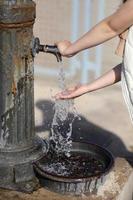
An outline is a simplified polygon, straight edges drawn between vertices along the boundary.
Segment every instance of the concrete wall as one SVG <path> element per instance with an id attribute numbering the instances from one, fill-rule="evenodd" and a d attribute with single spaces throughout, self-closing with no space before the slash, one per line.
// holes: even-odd
<path id="1" fill-rule="evenodd" d="M 44 0 L 35 0 L 37 7 L 37 14 L 36 23 L 34 28 L 34 32 L 35 36 L 39 37 L 42 43 L 47 44 L 53 44 L 57 41 L 67 39 L 73 41 L 77 39 L 87 31 L 95 24 L 103 18 L 113 13 L 117 9 L 120 4 L 120 0 L 115 1 L 105 0 Z M 64 59 L 64 66 L 68 73 L 69 78 L 73 80 L 78 81 L 87 82 L 99 75 L 104 71 L 108 70 L 111 67 L 118 63 L 121 59 L 117 57 L 114 53 L 119 39 L 114 39 L 102 45 L 99 49 L 95 48 L 88 51 L 88 50 L 81 53 L 72 59 Z M 35 71 L 36 75 L 46 78 L 48 77 L 54 79 L 55 75 L 58 71 L 58 65 L 54 56 L 49 55 L 45 55 L 40 53 L 35 60 Z"/>
<path id="2" fill-rule="evenodd" d="M 78 112 L 82 119 L 77 125 L 77 128 L 80 127 L 80 131 L 85 138 L 90 137 L 94 138 L 96 142 L 103 142 L 106 147 L 109 145 L 109 150 L 114 154 L 121 157 L 128 154 L 131 158 L 132 153 L 128 152 L 133 150 L 133 133 L 132 126 L 126 106 L 121 93 L 120 83 L 113 86 L 99 91 L 98 91 L 84 95 L 79 98 L 75 99 L 75 105 Z M 113 13 L 119 6 L 121 0 L 44 0 L 36 0 L 37 4 L 37 17 L 34 31 L 36 36 L 39 36 L 42 42 L 51 44 L 58 40 L 67 39 L 72 39 L 75 35 L 75 33 L 72 34 L 72 29 L 75 24 L 72 24 L 73 14 L 78 15 L 78 24 L 80 24 L 80 28 L 78 30 L 78 37 L 84 33 L 83 23 L 89 23 L 88 17 L 85 21 L 84 16 L 85 9 L 89 8 L 84 5 L 91 3 L 92 7 L 91 7 L 91 26 L 96 23 L 97 13 L 97 7 L 99 7 L 104 15 L 107 16 Z M 59 90 L 57 78 L 54 76 L 54 72 L 58 73 L 59 66 L 56 61 L 55 57 L 51 55 L 47 55 L 39 54 L 35 61 L 35 71 L 36 75 L 35 84 L 35 102 L 36 132 L 40 134 L 49 134 L 48 122 L 51 122 L 53 118 L 53 109 L 52 105 L 54 105 L 53 100 L 51 96 L 55 95 Z M 64 59 L 63 65 L 66 70 L 71 72 L 77 72 L 71 78 L 69 72 L 68 82 L 67 86 L 74 85 L 80 80 L 86 66 L 91 67 L 95 60 L 94 52 L 91 48 L 90 57 L 88 50 L 84 51 L 85 54 L 80 53 L 75 59 Z M 95 78 L 98 66 L 100 66 L 100 74 L 108 70 L 121 61 L 114 53 L 119 39 L 113 39 L 103 45 L 101 60 L 96 66 L 95 61 L 93 65 L 95 72 L 91 69 L 86 72 L 88 82 Z M 74 2 L 77 2 L 76 9 L 72 7 Z M 76 12 L 79 3 L 80 14 Z M 77 61 L 78 68 L 74 67 Z M 110 149 L 110 143 L 114 146 Z M 77 133 L 78 128 L 73 131 Z M 87 16 L 90 13 L 86 11 Z M 87 29 L 88 30 L 89 28 L 89 24 Z M 83 62 L 84 59 L 85 65 Z"/>

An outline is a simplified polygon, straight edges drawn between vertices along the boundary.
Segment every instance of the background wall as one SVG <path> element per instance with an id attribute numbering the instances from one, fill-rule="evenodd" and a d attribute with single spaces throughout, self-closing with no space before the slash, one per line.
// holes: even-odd
<path id="1" fill-rule="evenodd" d="M 123 157 L 128 154 L 128 156 L 132 156 L 128 150 L 133 150 L 133 131 L 132 126 L 126 106 L 122 96 L 120 84 L 116 84 L 116 85 L 91 93 L 84 95 L 79 98 L 75 99 L 75 106 L 82 120 L 75 123 L 77 124 L 73 126 L 73 131 L 78 139 L 82 137 L 86 140 L 92 141 L 99 144 L 102 144 L 110 149 L 114 155 Z M 40 38 L 42 44 L 53 44 L 57 41 L 67 39 L 73 41 L 80 37 L 82 35 L 101 19 L 112 14 L 119 6 L 121 0 L 46 0 L 36 0 L 37 10 L 37 16 L 34 28 L 34 35 Z M 53 95 L 59 91 L 57 75 L 59 71 L 59 65 L 56 61 L 56 58 L 52 55 L 51 55 L 41 53 L 36 56 L 35 63 L 35 110 L 36 132 L 42 135 L 48 135 L 50 132 L 50 128 L 54 113 L 53 107 L 54 105 L 54 99 L 51 98 L 51 90 Z M 75 57 L 70 59 L 63 59 L 63 66 L 67 75 L 66 79 L 67 81 L 67 86 L 74 85 L 78 82 L 90 82 L 98 76 L 113 67 L 122 60 L 114 54 L 118 41 L 117 37 L 106 43 L 98 48 L 91 49 L 90 51 L 86 50 Z"/>
<path id="2" fill-rule="evenodd" d="M 35 36 L 39 37 L 42 44 L 53 44 L 58 41 L 66 39 L 71 41 L 75 41 L 77 39 L 86 32 L 94 25 L 103 18 L 109 15 L 117 9 L 120 4 L 120 0 L 84 0 L 46 0 L 44 1 L 40 0 L 36 0 L 37 8 L 37 15 L 36 22 L 34 30 Z M 117 39 L 114 39 L 99 47 L 87 50 L 82 53 L 71 59 L 65 59 L 63 64 L 68 74 L 68 78 L 72 80 L 84 82 L 90 81 L 100 75 L 104 71 L 118 63 L 120 59 L 114 54 L 117 43 Z M 54 79 L 58 71 L 58 65 L 54 56 L 48 55 L 43 53 L 38 55 L 35 61 L 35 74 L 44 78 L 48 77 Z"/>

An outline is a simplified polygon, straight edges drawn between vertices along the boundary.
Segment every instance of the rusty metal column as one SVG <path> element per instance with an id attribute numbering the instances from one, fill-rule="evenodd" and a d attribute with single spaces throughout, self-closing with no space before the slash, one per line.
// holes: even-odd
<path id="1" fill-rule="evenodd" d="M 31 52 L 31 48 L 33 36 L 33 26 L 35 18 L 35 3 L 31 0 L 0 0 L 0 187 L 12 189 L 21 190 L 28 192 L 33 191 L 37 184 L 37 180 L 34 174 L 32 164 L 33 161 L 38 159 L 42 156 L 46 146 L 43 146 L 42 142 L 39 138 L 35 137 L 34 126 L 34 94 L 33 85 L 34 81 L 33 66 L 33 58 Z"/>

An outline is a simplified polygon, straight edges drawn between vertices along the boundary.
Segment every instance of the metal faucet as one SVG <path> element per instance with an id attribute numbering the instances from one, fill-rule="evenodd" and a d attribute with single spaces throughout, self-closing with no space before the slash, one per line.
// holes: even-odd
<path id="1" fill-rule="evenodd" d="M 40 44 L 40 42 L 39 38 L 35 38 L 33 39 L 32 50 L 32 54 L 35 58 L 35 55 L 39 53 L 40 52 L 49 53 L 55 55 L 57 59 L 57 62 L 61 62 L 62 61 L 62 57 L 59 51 L 59 50 L 56 45 L 44 45 Z"/>

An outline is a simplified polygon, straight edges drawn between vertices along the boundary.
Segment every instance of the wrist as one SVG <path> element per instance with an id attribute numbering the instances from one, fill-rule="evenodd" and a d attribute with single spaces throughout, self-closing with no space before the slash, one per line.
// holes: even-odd
<path id="1" fill-rule="evenodd" d="M 69 57 L 71 57 L 77 54 L 78 52 L 77 50 L 76 52 L 72 43 L 69 47 L 64 50 L 63 55 Z"/>
<path id="2" fill-rule="evenodd" d="M 90 85 L 85 84 L 85 85 L 82 86 L 82 90 L 84 94 L 87 93 L 91 92 L 92 90 L 90 86 Z"/>
<path id="3" fill-rule="evenodd" d="M 86 93 L 89 93 L 95 91 L 94 87 L 92 86 L 94 85 L 88 84 L 86 87 Z"/>

